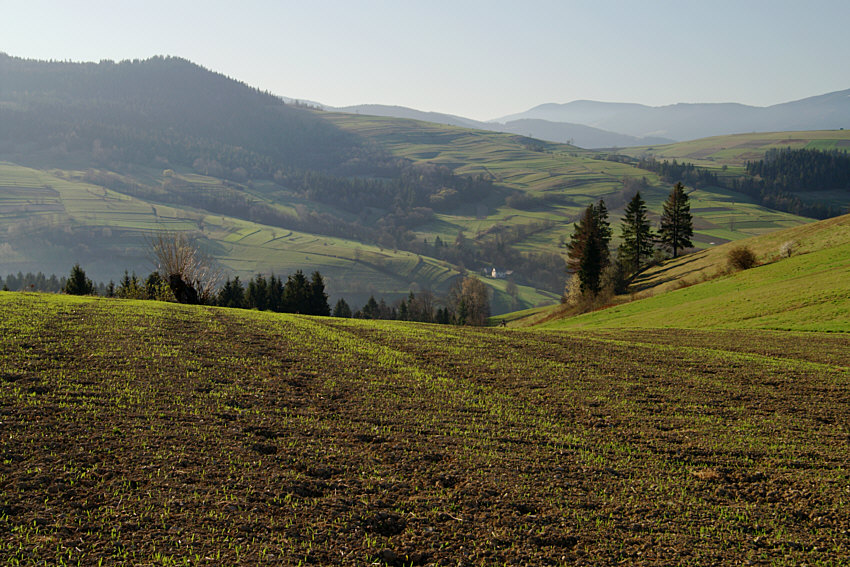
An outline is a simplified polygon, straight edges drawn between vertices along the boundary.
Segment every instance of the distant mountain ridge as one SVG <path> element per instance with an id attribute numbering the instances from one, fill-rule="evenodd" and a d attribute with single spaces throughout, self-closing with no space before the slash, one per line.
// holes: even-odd
<path id="1" fill-rule="evenodd" d="M 468 128 L 479 128 L 486 123 L 454 115 L 432 112 L 422 111 L 402 106 L 373 104 L 364 104 L 337 108 L 325 106 L 325 110 L 346 113 L 409 119 Z"/>
<path id="2" fill-rule="evenodd" d="M 676 140 L 658 137 L 638 137 L 608 131 L 583 124 L 537 119 L 522 118 L 502 123 L 478 121 L 454 115 L 422 111 L 400 106 L 376 105 L 358 105 L 340 108 L 325 107 L 325 109 L 340 112 L 416 120 L 446 125 L 509 133 L 555 142 L 572 144 L 584 148 L 623 147 L 670 143 Z"/>
<path id="3" fill-rule="evenodd" d="M 48 62 L 12 57 L 0 52 L 0 152 L 16 156 L 18 163 L 27 163 L 35 153 L 50 149 L 90 151 L 96 142 L 101 156 L 108 154 L 111 161 L 190 165 L 197 159 L 216 161 L 231 170 L 241 167 L 247 171 L 288 167 L 330 169 L 363 152 L 357 140 L 333 127 L 308 109 L 286 104 L 279 98 L 180 58 L 158 56 L 146 60 L 91 63 Z"/>
<path id="4" fill-rule="evenodd" d="M 575 123 L 640 138 L 661 137 L 682 141 L 720 135 L 763 131 L 824 130 L 850 128 L 850 89 L 765 107 L 757 107 L 734 103 L 683 103 L 657 107 L 628 103 L 612 103 L 582 100 L 561 104 L 549 103 L 540 105 L 522 113 L 505 116 L 493 121 L 508 123 L 528 119 Z"/>
<path id="5" fill-rule="evenodd" d="M 830 130 L 850 127 L 850 89 L 765 107 L 750 106 L 738 103 L 681 103 L 657 107 L 633 103 L 616 103 L 582 100 L 562 104 L 545 103 L 523 112 L 484 122 L 448 114 L 421 111 L 401 106 L 361 105 L 338 108 L 324 107 L 332 111 L 410 119 L 469 128 L 511 133 L 559 143 L 568 143 L 584 148 L 601 148 L 657 145 L 722 135 L 756 132 L 815 130 Z"/>

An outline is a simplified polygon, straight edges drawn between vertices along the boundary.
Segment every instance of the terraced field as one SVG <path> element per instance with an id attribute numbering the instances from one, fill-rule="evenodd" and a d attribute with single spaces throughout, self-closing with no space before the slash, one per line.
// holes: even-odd
<path id="1" fill-rule="evenodd" d="M 131 173 L 98 172 L 121 183 L 104 182 L 115 190 L 87 182 L 86 172 L 69 169 L 38 170 L 0 162 L 0 230 L 9 235 L 0 252 L 5 273 L 19 271 L 66 273 L 74 262 L 80 262 L 91 276 L 101 281 L 117 280 L 124 269 L 145 273 L 152 269 L 144 247 L 144 235 L 161 230 L 189 231 L 195 233 L 229 276 L 239 275 L 244 281 L 258 273 L 285 275 L 298 269 L 323 272 L 333 298 L 344 297 L 353 304 L 363 304 L 371 294 L 391 300 L 406 296 L 411 289 L 428 289 L 444 294 L 461 269 L 432 257 L 360 243 L 353 240 L 312 234 L 309 226 L 297 225 L 301 231 L 250 222 L 193 207 L 159 202 L 154 199 L 172 183 L 206 194 L 238 192 L 248 200 L 292 216 L 298 209 L 332 214 L 343 220 L 363 222 L 350 212 L 308 201 L 266 179 L 239 184 L 182 170 L 156 170 L 148 166 L 134 168 Z M 573 223 L 588 204 L 604 197 L 610 206 L 612 224 L 619 224 L 626 180 L 646 178 L 648 185 L 642 192 L 650 210 L 650 220 L 655 224 L 670 187 L 651 173 L 568 145 L 547 143 L 519 136 L 457 128 L 407 120 L 321 112 L 316 115 L 398 157 L 445 166 L 462 175 L 481 175 L 495 181 L 493 192 L 483 200 L 435 215 L 435 220 L 411 228 L 416 240 L 453 242 L 461 230 L 469 239 L 484 238 L 496 227 L 520 227 L 525 236 L 509 245 L 523 252 L 562 254 Z M 809 220 L 760 207 L 743 195 L 716 189 L 702 189 L 691 194 L 695 223 L 694 244 L 701 248 L 804 223 Z M 557 302 L 555 294 L 529 286 L 519 286 L 517 301 L 503 291 L 504 282 L 489 279 L 495 313 Z M 522 208 L 509 205 L 508 195 L 524 193 L 531 201 Z M 120 192 L 121 184 L 146 187 L 147 193 Z M 151 201 L 132 196 L 143 194 Z"/>
<path id="2" fill-rule="evenodd" d="M 455 328 L 401 323 L 371 323 L 153 303 L 0 292 L 0 558 L 8 564 L 159 565 L 248 564 L 430 565 L 781 564 L 840 565 L 850 562 L 848 501 L 850 497 L 850 338 L 846 334 L 640 330 L 567 333 Z"/>
<path id="3" fill-rule="evenodd" d="M 535 197 L 556 199 L 538 210 L 520 210 L 509 207 L 499 200 L 482 203 L 476 211 L 462 211 L 452 215 L 440 214 L 438 222 L 418 228 L 418 234 L 432 239 L 435 234 L 452 240 L 460 229 L 472 234 L 485 231 L 497 223 L 508 226 L 544 222 L 554 223 L 552 227 L 536 234 L 518 245 L 524 250 L 563 252 L 557 246 L 560 238 L 572 231 L 572 224 L 587 205 L 603 197 L 612 207 L 612 223 L 618 224 L 625 201 L 622 197 L 624 179 L 646 179 L 649 186 L 641 191 L 650 211 L 650 220 L 657 226 L 664 200 L 669 196 L 670 187 L 654 174 L 627 164 L 597 158 L 596 153 L 567 145 L 537 141 L 519 136 L 474 130 L 400 119 L 329 113 L 322 113 L 323 117 L 339 127 L 370 139 L 394 155 L 417 161 L 445 165 L 462 174 L 487 176 L 496 180 L 499 187 L 522 192 Z M 718 188 L 705 188 L 690 194 L 695 221 L 694 244 L 701 248 L 806 223 L 809 219 L 761 207 L 745 195 Z M 680 160 L 694 161 L 692 152 L 726 143 L 711 139 L 654 148 L 627 149 L 622 152 L 637 157 L 649 152 L 664 160 L 670 155 Z M 739 143 L 759 144 L 760 157 L 783 138 L 777 134 L 765 134 L 760 138 L 754 135 Z M 837 143 L 850 137 L 848 133 L 806 133 Z M 702 160 L 700 164 L 720 168 L 724 162 Z"/>
<path id="4" fill-rule="evenodd" d="M 146 273 L 152 269 L 145 242 L 147 235 L 161 231 L 189 231 L 199 236 L 200 243 L 220 264 L 228 276 L 239 275 L 245 280 L 258 273 L 286 275 L 300 269 L 308 273 L 317 269 L 324 275 L 333 294 L 364 303 L 370 293 L 407 296 L 414 281 L 420 286 L 442 291 L 459 272 L 448 264 L 408 252 L 382 248 L 345 239 L 299 232 L 206 212 L 202 210 L 151 203 L 82 181 L 76 172 L 59 172 L 63 177 L 34 169 L 0 163 L 0 226 L 8 235 L 5 248 L 0 249 L 0 260 L 6 273 L 18 270 L 49 270 L 48 265 L 66 265 L 73 260 L 83 264 L 89 275 L 102 280 L 117 279 L 123 269 Z M 520 303 L 529 306 L 550 298 L 525 285 L 520 291 Z M 194 183 L 216 184 L 218 180 L 196 175 L 186 175 Z"/>
<path id="5" fill-rule="evenodd" d="M 767 150 L 787 148 L 797 149 L 840 150 L 850 149 L 850 130 L 822 130 L 811 131 L 752 133 L 712 137 L 666 145 L 629 148 L 622 150 L 624 154 L 635 156 L 651 154 L 658 159 L 685 161 L 706 167 L 720 167 L 725 164 L 731 168 L 745 166 L 747 161 L 761 160 Z"/>

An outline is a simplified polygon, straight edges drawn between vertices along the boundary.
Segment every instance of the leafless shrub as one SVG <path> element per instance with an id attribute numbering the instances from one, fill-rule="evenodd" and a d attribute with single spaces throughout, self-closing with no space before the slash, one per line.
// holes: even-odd
<path id="1" fill-rule="evenodd" d="M 746 246 L 738 246 L 730 250 L 727 255 L 728 265 L 730 270 L 737 271 L 749 269 L 757 265 L 757 258 L 751 249 Z"/>
<path id="2" fill-rule="evenodd" d="M 199 249 L 197 245 L 184 233 L 161 232 L 148 237 L 148 245 L 157 270 L 168 285 L 177 300 L 182 303 L 209 303 L 214 296 L 220 276 L 213 260 Z"/>
<path id="3" fill-rule="evenodd" d="M 611 304 L 615 299 L 616 294 L 613 285 L 605 285 L 597 294 L 587 291 L 582 291 L 579 278 L 573 275 L 567 282 L 561 301 L 571 313 L 575 315 L 589 312 Z"/>
<path id="4" fill-rule="evenodd" d="M 583 312 L 589 309 L 589 305 L 590 295 L 583 293 L 581 289 L 580 280 L 577 276 L 573 275 L 568 280 L 566 284 L 564 294 L 561 302 L 571 307 L 579 309 L 579 312 Z"/>
<path id="5" fill-rule="evenodd" d="M 780 246 L 779 251 L 780 256 L 786 258 L 790 258 L 793 254 L 797 244 L 794 240 L 790 240 L 785 242 Z"/>

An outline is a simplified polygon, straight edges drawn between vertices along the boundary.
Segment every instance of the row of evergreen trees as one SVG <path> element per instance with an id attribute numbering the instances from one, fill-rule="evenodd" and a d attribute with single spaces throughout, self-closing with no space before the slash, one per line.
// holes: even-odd
<path id="1" fill-rule="evenodd" d="M 440 301 L 429 291 L 414 293 L 390 306 L 383 298 L 378 301 L 372 295 L 362 308 L 353 311 L 345 299 L 340 298 L 331 312 L 323 278 L 317 270 L 309 280 L 300 269 L 287 278 L 286 282 L 274 275 L 268 277 L 258 274 L 244 286 L 238 276 L 225 282 L 216 295 L 214 304 L 222 307 L 267 310 L 278 312 L 349 318 L 395 320 L 458 325 L 485 325 L 490 314 L 488 289 L 479 279 L 468 277 L 458 279 L 450 290 L 448 295 Z M 74 265 L 62 291 L 69 294 L 82 295 L 101 295 L 109 297 L 174 301 L 170 288 L 156 271 L 143 280 L 126 272 L 117 286 L 112 282 L 105 286 L 105 292 L 100 293 L 79 265 Z"/>
<path id="2" fill-rule="evenodd" d="M 434 298 L 429 291 L 423 293 L 430 301 L 423 301 L 422 294 L 418 298 L 413 292 L 406 298 L 399 301 L 392 305 L 388 305 L 384 297 L 377 301 L 372 295 L 362 308 L 353 311 L 345 299 L 341 297 L 336 303 L 332 313 L 333 317 L 379 320 L 396 320 L 443 324 L 462 324 L 447 307 L 437 307 L 436 311 L 430 300 Z"/>
<path id="3" fill-rule="evenodd" d="M 688 197 L 681 183 L 676 183 L 664 205 L 658 234 L 654 234 L 647 216 L 647 207 L 638 190 L 627 206 L 621 225 L 621 243 L 617 250 L 616 260 L 611 262 L 610 245 L 613 233 L 608 218 L 608 211 L 603 200 L 588 206 L 577 224 L 568 244 L 568 270 L 578 278 L 581 294 L 594 297 L 606 286 L 613 287 L 615 292 L 623 292 L 628 279 L 644 267 L 653 254 L 656 244 L 669 250 L 675 258 L 684 249 L 692 246 L 693 224 Z"/>
<path id="4" fill-rule="evenodd" d="M 114 298 L 150 300 L 174 301 L 175 299 L 168 285 L 163 279 L 158 272 L 153 272 L 144 280 L 137 277 L 135 273 L 131 275 L 125 270 L 123 277 L 116 286 L 113 280 L 106 284 L 100 283 L 95 285 L 78 263 L 72 267 L 69 278 L 61 278 L 64 282 L 60 292 L 72 295 L 96 295 Z"/>
<path id="5" fill-rule="evenodd" d="M 389 306 L 383 298 L 377 302 L 373 295 L 361 309 L 353 311 L 344 298 L 339 299 L 331 312 L 322 275 L 316 270 L 309 279 L 299 269 L 284 281 L 276 276 L 257 275 L 244 286 L 238 276 L 227 280 L 214 297 L 212 304 L 224 307 L 263 310 L 286 313 L 350 318 L 395 320 L 464 325 L 485 325 L 490 314 L 488 289 L 479 279 L 470 277 L 459 278 L 452 286 L 447 296 L 439 300 L 428 290 L 416 294 L 411 291 L 408 297 Z M 77 263 L 71 270 L 69 277 L 59 279 L 55 276 L 9 275 L 6 280 L 17 286 L 13 289 L 4 284 L 3 291 L 26 290 L 61 292 L 73 295 L 95 295 L 127 299 L 177 301 L 168 284 L 156 270 L 143 279 L 126 271 L 117 285 L 112 281 L 105 285 L 93 283 Z M 49 289 L 44 285 L 38 288 L 22 285 L 29 278 L 41 282 L 61 282 L 61 286 Z"/>
<path id="6" fill-rule="evenodd" d="M 481 326 L 486 325 L 490 314 L 489 290 L 479 279 L 472 277 L 457 278 L 451 287 L 447 296 L 439 300 L 428 290 L 422 292 L 418 295 L 411 291 L 408 297 L 400 300 L 393 305 L 388 305 L 383 298 L 378 301 L 372 295 L 362 308 L 353 312 L 347 302 L 342 298 L 337 301 L 332 313 L 334 317 L 410 321 L 430 323 Z"/>
<path id="7" fill-rule="evenodd" d="M 234 279 L 228 279 L 217 295 L 217 305 L 225 307 L 255 309 L 286 313 L 296 313 L 321 316 L 330 316 L 330 310 L 323 277 L 318 271 L 314 271 L 309 281 L 301 270 L 297 270 L 295 274 L 289 275 L 285 282 L 273 274 L 267 278 L 261 274 L 257 275 L 244 286 L 237 275 Z"/>
<path id="8" fill-rule="evenodd" d="M 228 279 L 215 296 L 213 304 L 224 307 L 253 309 L 324 316 L 331 315 L 323 278 L 317 270 L 309 281 L 299 269 L 295 274 L 290 275 L 285 282 L 273 274 L 268 278 L 260 274 L 251 279 L 245 288 L 237 275 L 234 279 Z M 98 295 L 128 299 L 176 301 L 168 284 L 158 272 L 153 272 L 144 280 L 137 277 L 134 272 L 131 276 L 126 270 L 117 287 L 111 280 L 99 294 L 98 289 L 86 275 L 84 270 L 77 264 L 72 269 L 70 275 L 62 289 L 64 293 L 75 295 Z"/>
<path id="9" fill-rule="evenodd" d="M 48 276 L 40 272 L 34 274 L 30 272 L 25 274 L 19 271 L 17 274 L 8 274 L 6 278 L 0 277 L 0 289 L 7 291 L 35 291 L 57 293 L 61 292 L 65 286 L 67 278 L 63 277 L 59 278 L 55 274 Z"/>

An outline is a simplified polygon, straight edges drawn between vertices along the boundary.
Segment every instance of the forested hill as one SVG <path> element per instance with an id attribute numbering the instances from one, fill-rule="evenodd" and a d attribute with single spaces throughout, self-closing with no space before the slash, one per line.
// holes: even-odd
<path id="1" fill-rule="evenodd" d="M 303 107 L 285 104 L 283 100 L 177 57 L 156 57 L 146 60 L 91 63 L 48 62 L 20 59 L 0 53 L 0 152 L 20 154 L 19 162 L 31 161 L 35 155 L 66 153 L 90 154 L 102 162 L 192 166 L 197 159 L 215 162 L 225 175 L 241 168 L 251 177 L 270 177 L 278 167 L 333 169 L 353 158 L 362 157 L 363 150 L 353 135 L 344 133 Z"/>
<path id="2" fill-rule="evenodd" d="M 0 234 L 0 263 L 5 273 L 24 271 L 66 274 L 73 263 L 80 263 L 92 277 L 108 282 L 127 270 L 149 271 L 146 235 L 163 231 L 189 231 L 229 275 L 247 280 L 257 274 L 321 271 L 333 295 L 364 302 L 369 296 L 405 299 L 413 289 L 445 293 L 461 273 L 487 274 L 497 310 L 515 309 L 557 299 L 565 284 L 564 243 L 574 221 L 588 204 L 603 198 L 615 218 L 637 187 L 657 212 L 670 188 L 656 173 L 639 168 L 638 159 L 588 152 L 570 145 L 547 143 L 521 136 L 408 120 L 327 112 L 294 104 L 179 58 L 159 57 L 141 61 L 86 63 L 32 61 L 0 54 Z M 734 210 L 724 205 L 728 197 L 702 188 L 695 198 L 695 245 L 702 247 L 805 220 L 736 200 Z"/>
<path id="3" fill-rule="evenodd" d="M 774 148 L 766 152 L 764 159 L 747 163 L 747 174 L 760 177 L 766 187 L 779 191 L 803 192 L 821 189 L 838 189 L 850 191 L 850 157 L 847 152 L 834 150 L 826 152 L 806 149 L 794 150 L 789 148 L 779 149 Z"/>

